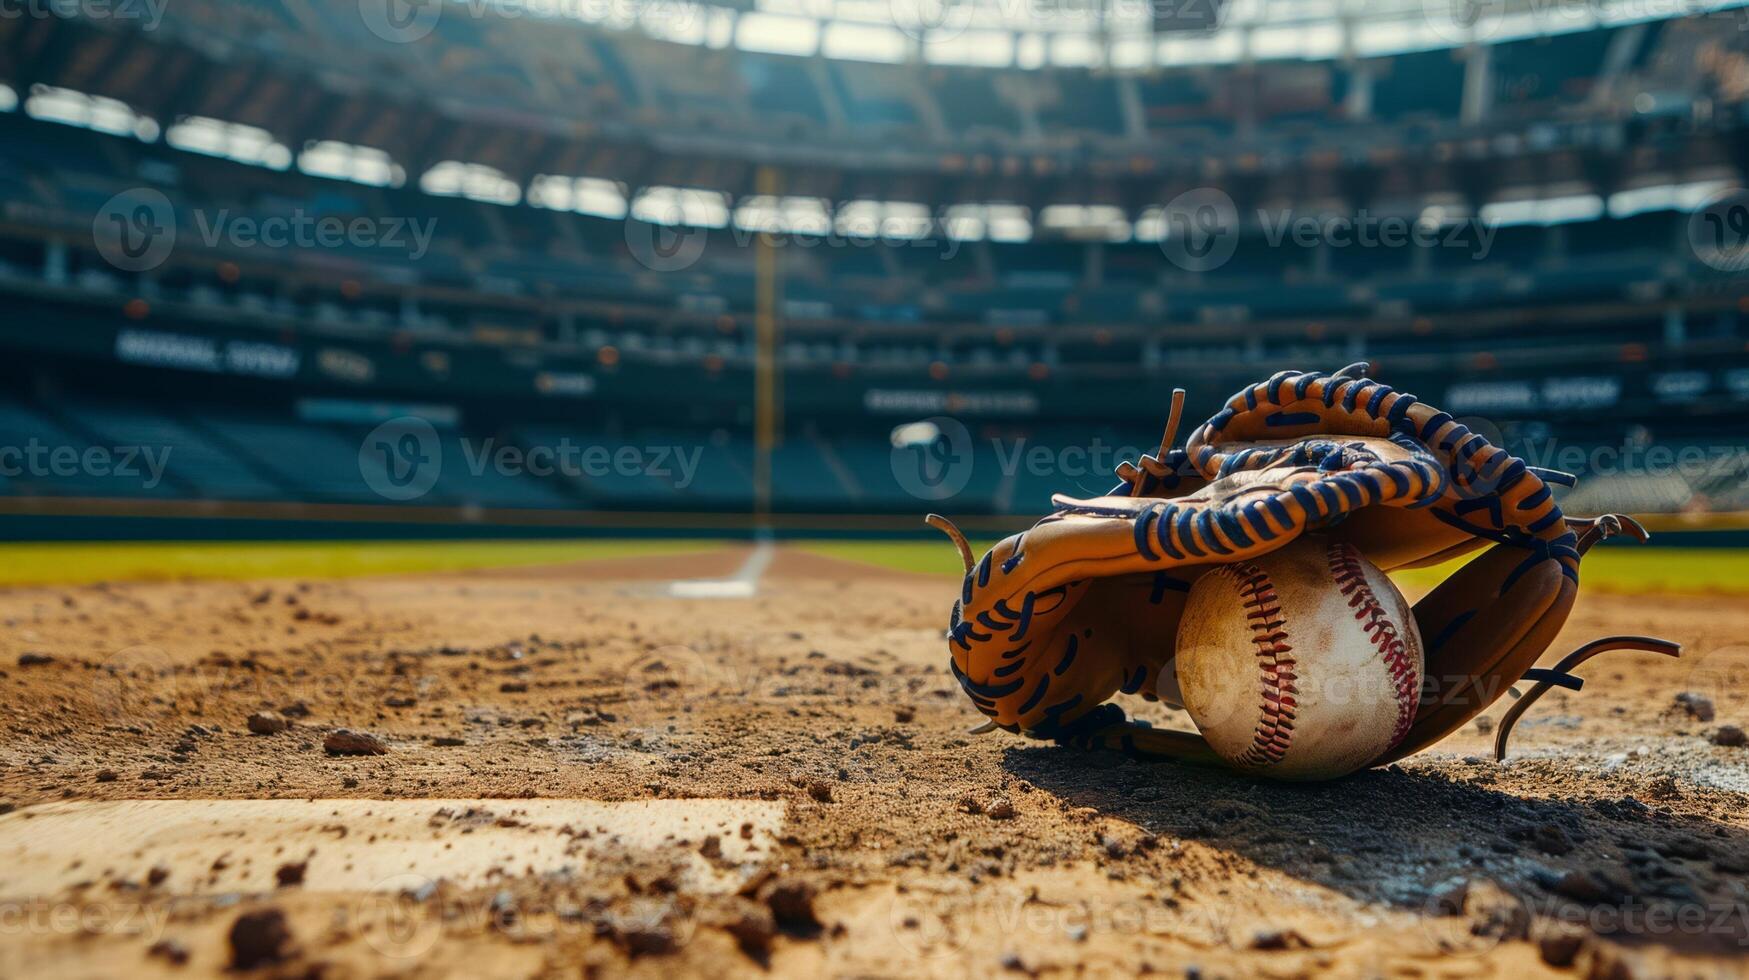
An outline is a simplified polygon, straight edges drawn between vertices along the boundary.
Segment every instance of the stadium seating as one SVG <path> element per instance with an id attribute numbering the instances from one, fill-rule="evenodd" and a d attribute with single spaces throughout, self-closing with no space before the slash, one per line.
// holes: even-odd
<path id="1" fill-rule="evenodd" d="M 763 265 L 741 206 L 760 194 L 764 161 L 794 197 L 825 204 L 831 234 L 794 232 L 775 246 L 782 371 L 798 391 L 771 462 L 778 511 L 911 513 L 925 504 L 905 486 L 889 435 L 910 417 L 867 409 L 874 387 L 958 414 L 962 396 L 1032 397 L 1013 413 L 963 413 L 973 435 L 968 482 L 953 499 L 963 513 L 1036 513 L 1054 492 L 1100 493 L 1110 474 L 1014 465 L 1011 446 L 1068 451 L 1154 424 L 1161 389 L 1182 379 L 1204 397 L 1278 369 L 1374 358 L 1436 401 L 1443 387 L 1470 392 L 1472 411 L 1565 417 L 1588 409 L 1545 400 L 1538 377 L 1612 389 L 1603 406 L 1624 423 L 1671 423 L 1661 442 L 1700 445 L 1749 398 L 1748 280 L 1693 245 L 1697 198 L 1727 184 L 1749 116 L 1748 44 L 1733 17 L 1691 16 L 1456 47 L 1194 65 L 980 67 L 924 61 L 890 65 L 768 53 L 548 17 L 444 16 L 428 40 L 394 45 L 369 31 L 351 0 L 189 0 L 166 7 L 163 33 L 135 42 L 127 25 L 22 22 L 0 35 L 0 80 L 21 102 L 0 115 L 0 284 L 13 394 L 0 407 L 0 450 L 37 438 L 74 451 L 143 445 L 168 448 L 173 462 L 160 483 L 51 472 L 0 473 L 5 495 L 380 505 L 362 420 L 308 419 L 296 407 L 302 397 L 447 408 L 437 482 L 413 503 L 440 508 L 744 511 L 753 506 L 756 455 L 747 412 L 692 401 L 688 384 L 749 391 Z M 1740 465 L 1700 474 L 1592 472 L 1571 500 L 1582 509 L 1749 507 Z M 561 443 L 696 451 L 694 479 L 614 468 L 548 476 L 466 463 L 486 439 L 525 449 Z M 429 222 L 435 236 L 422 254 L 363 243 L 273 245 L 207 233 L 214 220 L 265 222 L 291 217 Z M 163 192 L 178 241 L 162 267 L 131 270 L 93 236 L 120 191 Z M 1177 258 L 1161 205 L 1187 190 L 1228 189 L 1239 215 L 1230 257 L 1197 269 Z M 1488 221 L 1486 247 L 1472 235 L 1432 246 L 1285 238 L 1276 220 L 1435 220 L 1441 233 L 1466 231 L 1474 214 Z M 306 139 L 353 141 L 390 155 L 395 178 L 315 176 L 299 163 Z M 189 116 L 253 126 L 279 142 L 277 163 L 167 138 Z M 202 373 L 120 359 L 119 332 L 137 328 L 213 345 Z M 850 202 L 926 210 L 926 227 L 876 241 L 848 236 L 831 218 Z M 639 195 L 681 188 L 721 196 L 722 212 L 655 229 Z M 231 377 L 221 355 L 235 341 L 267 345 L 291 360 L 280 375 Z M 591 178 L 604 196 L 579 214 L 566 194 L 535 200 L 536 179 Z M 133 74 L 183 72 L 193 79 L 133 106 L 115 100 Z M 508 196 L 426 179 L 444 167 L 476 175 Z M 1523 205 L 1550 198 L 1578 207 L 1554 218 Z M 675 263 L 639 242 L 682 243 Z"/>

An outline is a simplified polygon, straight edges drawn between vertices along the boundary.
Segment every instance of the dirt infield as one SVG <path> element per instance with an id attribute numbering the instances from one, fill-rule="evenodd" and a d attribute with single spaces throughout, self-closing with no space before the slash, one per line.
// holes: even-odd
<path id="1" fill-rule="evenodd" d="M 1749 753 L 1720 728 L 1748 724 L 1749 598 L 1586 595 L 1553 653 L 1605 633 L 1652 633 L 1684 642 L 1683 661 L 1620 653 L 1588 664 L 1584 693 L 1551 692 L 1520 725 L 1509 762 L 1495 765 L 1481 724 L 1398 766 L 1319 786 L 1292 786 L 965 731 L 981 721 L 946 672 L 942 632 L 957 584 L 781 550 L 753 600 L 678 600 L 666 581 L 733 575 L 746 549 L 474 573 L 308 582 L 140 584 L 1 591 L 0 976 L 210 976 L 240 965 L 278 976 L 758 975 L 911 976 L 1114 974 L 1221 976 L 1741 976 L 1749 962 Z M 272 807 L 140 805 L 138 800 L 278 800 Z M 1188 718 L 1157 707 L 1136 714 L 1181 728 Z"/>

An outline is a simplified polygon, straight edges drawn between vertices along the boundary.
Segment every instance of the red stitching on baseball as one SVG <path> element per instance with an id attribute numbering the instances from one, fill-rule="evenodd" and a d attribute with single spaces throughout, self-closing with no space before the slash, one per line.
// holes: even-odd
<path id="1" fill-rule="evenodd" d="M 1407 645 L 1367 581 L 1359 552 L 1346 542 L 1332 542 L 1327 549 L 1327 557 L 1332 575 L 1343 596 L 1348 598 L 1350 607 L 1389 670 L 1397 700 L 1398 715 L 1390 743 L 1393 748 L 1404 738 L 1413 722 L 1420 694 L 1418 673 Z"/>
<path id="2" fill-rule="evenodd" d="M 1254 732 L 1253 743 L 1238 759 L 1241 764 L 1260 767 L 1280 762 L 1291 743 L 1297 706 L 1296 667 L 1275 587 L 1265 572 L 1250 562 L 1240 561 L 1220 569 L 1234 580 L 1251 629 L 1260 671 L 1260 716 Z"/>

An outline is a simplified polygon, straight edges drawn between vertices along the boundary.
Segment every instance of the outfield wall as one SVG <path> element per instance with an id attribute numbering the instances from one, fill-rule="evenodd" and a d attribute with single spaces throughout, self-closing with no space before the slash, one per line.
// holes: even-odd
<path id="1" fill-rule="evenodd" d="M 602 538 L 751 538 L 764 534 L 789 539 L 924 538 L 939 534 L 923 524 L 924 510 L 911 515 L 777 514 L 764 519 L 745 513 L 661 513 L 192 501 L 156 501 L 49 498 L 0 498 L 0 541 L 439 540 Z M 1635 515 L 1652 533 L 1651 544 L 1687 547 L 1749 547 L 1749 512 Z M 970 535 L 985 538 L 1015 533 L 1031 525 L 1031 517 L 956 515 L 946 506 L 940 509 Z"/>

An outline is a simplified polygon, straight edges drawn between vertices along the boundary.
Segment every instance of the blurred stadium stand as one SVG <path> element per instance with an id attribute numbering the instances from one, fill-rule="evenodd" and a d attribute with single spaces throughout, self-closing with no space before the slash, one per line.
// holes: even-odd
<path id="1" fill-rule="evenodd" d="M 969 427 L 973 466 L 951 509 L 968 514 L 1037 514 L 1053 492 L 1100 493 L 1108 475 L 1002 465 L 1014 447 L 1153 446 L 1169 386 L 1187 386 L 1198 409 L 1275 370 L 1373 360 L 1378 378 L 1496 427 L 1525 453 L 1551 442 L 1580 451 L 1575 510 L 1748 511 L 1749 276 L 1702 261 L 1691 211 L 1714 193 L 1741 185 L 1749 153 L 1749 44 L 1738 9 L 1424 50 L 1134 67 L 876 63 L 673 42 L 627 30 L 550 19 L 448 16 L 416 43 L 385 42 L 342 0 L 177 0 L 150 31 L 120 19 L 50 16 L 0 19 L 0 289 L 6 300 L 0 446 L 171 446 L 173 463 L 155 486 L 87 475 L 7 474 L 0 491 L 8 499 L 113 498 L 386 506 L 359 457 L 372 410 L 437 405 L 443 459 L 462 461 L 480 445 L 692 447 L 698 475 L 472 473 L 447 461 L 423 508 L 746 513 L 753 505 L 754 230 L 780 230 L 785 439 L 772 458 L 776 510 L 804 514 L 910 514 L 930 506 L 900 485 L 889 433 L 923 416 L 951 416 Z M 1240 217 L 1231 259 L 1203 273 L 1169 262 L 1162 205 L 1208 185 L 1229 194 Z M 105 260 L 97 243 L 121 193 L 164 193 L 177 240 L 162 264 L 134 273 Z M 1287 219 L 1422 227 L 1432 244 L 1344 244 L 1283 233 Z M 226 228 L 313 220 L 366 225 L 394 243 L 241 240 Z M 1610 469 L 1598 456 L 1644 444 L 1707 457 L 1707 466 Z M 311 398 L 354 405 L 358 418 L 311 417 Z M 651 260 L 651 239 L 678 238 L 683 262 Z M 777 176 L 780 201 L 756 192 L 760 167 Z"/>

